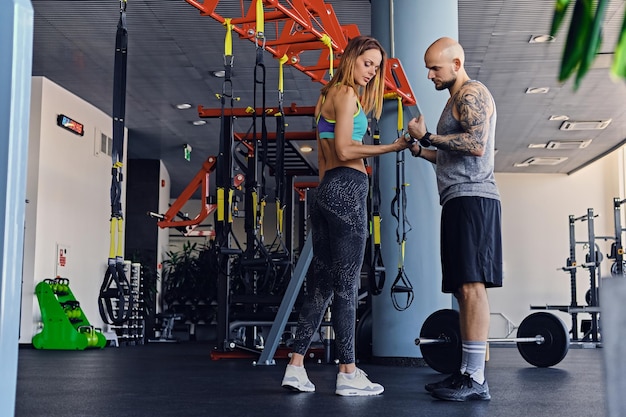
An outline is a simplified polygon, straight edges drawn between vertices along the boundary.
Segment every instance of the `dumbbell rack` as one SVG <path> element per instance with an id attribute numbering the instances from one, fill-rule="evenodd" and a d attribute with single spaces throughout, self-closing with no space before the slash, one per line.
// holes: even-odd
<path id="1" fill-rule="evenodd" d="M 37 284 L 35 290 L 41 311 L 43 327 L 41 332 L 32 337 L 32 342 L 35 348 L 40 349 L 65 350 L 83 350 L 87 348 L 104 348 L 107 342 L 105 336 L 91 325 L 69 287 L 69 280 L 65 278 L 47 279 Z"/>
<path id="2" fill-rule="evenodd" d="M 130 290 L 130 297 L 132 297 L 132 308 L 129 313 L 128 320 L 123 324 L 110 326 L 111 330 L 115 330 L 120 345 L 136 345 L 144 343 L 145 325 L 143 300 L 143 290 L 142 269 L 140 263 L 132 263 L 129 261 L 124 261 L 124 272 L 129 276 Z M 118 307 L 114 304 L 114 308 Z"/>

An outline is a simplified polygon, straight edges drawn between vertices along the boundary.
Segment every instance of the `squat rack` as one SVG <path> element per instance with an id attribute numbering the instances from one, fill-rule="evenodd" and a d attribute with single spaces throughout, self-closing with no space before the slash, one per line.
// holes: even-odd
<path id="1" fill-rule="evenodd" d="M 530 306 L 532 310 L 556 310 L 570 314 L 572 321 L 571 331 L 572 341 L 581 342 L 592 342 L 598 344 L 599 340 L 599 324 L 598 319 L 600 311 L 600 306 L 596 290 L 599 280 L 598 270 L 602 255 L 597 251 L 596 238 L 602 238 L 595 235 L 594 220 L 596 216 L 592 208 L 588 208 L 587 213 L 578 217 L 572 215 L 568 216 L 569 238 L 569 256 L 566 261 L 566 265 L 560 269 L 570 274 L 570 305 L 562 305 Z M 587 306 L 579 305 L 577 301 L 577 268 L 588 268 L 591 291 Z M 578 322 L 577 318 L 579 313 L 587 313 L 591 315 L 591 326 L 581 338 L 578 334 Z M 575 228 L 576 222 L 587 222 L 587 240 L 581 241 L 576 241 Z M 588 247 L 588 252 L 584 263 L 578 264 L 576 257 L 576 248 L 579 243 Z"/>

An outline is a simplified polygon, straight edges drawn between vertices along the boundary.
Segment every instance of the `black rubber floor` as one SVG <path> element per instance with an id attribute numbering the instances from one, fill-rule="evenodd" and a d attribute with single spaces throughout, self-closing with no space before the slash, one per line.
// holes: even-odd
<path id="1" fill-rule="evenodd" d="M 465 417 L 498 416 L 600 417 L 605 415 L 605 388 L 602 349 L 571 349 L 565 359 L 555 368 L 535 368 L 525 362 L 515 348 L 492 348 L 486 372 L 493 400 L 485 402 L 452 403 L 435 400 L 422 389 L 425 383 L 440 379 L 441 375 L 426 367 L 403 367 L 360 364 L 373 380 L 384 385 L 385 391 L 382 396 L 353 398 L 339 397 L 334 394 L 336 367 L 332 365 L 308 363 L 307 367 L 310 379 L 316 384 L 317 393 L 293 393 L 280 387 L 286 361 L 282 359 L 274 366 L 253 366 L 251 359 L 232 359 L 210 360 L 211 345 L 195 343 L 159 344 L 81 351 L 43 351 L 25 347 L 20 348 L 17 387 L 16 417 L 105 417 L 218 416 L 222 417 L 259 416 L 329 417 L 333 416 L 378 417 L 428 416 Z"/>

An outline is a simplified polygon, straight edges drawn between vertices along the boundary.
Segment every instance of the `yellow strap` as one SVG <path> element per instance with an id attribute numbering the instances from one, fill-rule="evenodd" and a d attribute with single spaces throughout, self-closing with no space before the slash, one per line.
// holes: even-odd
<path id="1" fill-rule="evenodd" d="M 264 38 L 264 17 L 263 0 L 256 0 L 256 23 L 257 39 L 260 39 Z"/>
<path id="2" fill-rule="evenodd" d="M 374 244 L 376 245 L 380 245 L 381 243 L 381 221 L 380 216 L 373 216 L 373 236 Z"/>
<path id="3" fill-rule="evenodd" d="M 252 218 L 255 220 L 253 221 L 257 221 L 258 209 L 258 195 L 256 191 L 253 191 L 252 194 Z"/>
<path id="4" fill-rule="evenodd" d="M 117 228 L 117 224 L 118 218 L 113 216 L 110 220 L 110 243 L 109 258 L 112 258 L 111 259 L 115 257 L 115 232 Z"/>
<path id="5" fill-rule="evenodd" d="M 281 94 L 284 90 L 283 85 L 284 87 L 283 67 L 284 63 L 286 63 L 288 59 L 287 55 L 283 55 L 279 60 L 279 77 L 278 90 Z"/>
<path id="6" fill-rule="evenodd" d="M 323 34 L 320 40 L 324 45 L 328 46 L 329 50 L 329 75 L 331 80 L 334 74 L 334 67 L 333 63 L 334 55 L 332 45 L 332 40 L 327 34 Z"/>
<path id="7" fill-rule="evenodd" d="M 406 242 L 404 239 L 401 244 L 401 251 L 398 267 L 399 269 L 403 267 L 404 263 L 405 255 L 405 246 Z"/>
<path id="8" fill-rule="evenodd" d="M 280 201 L 276 201 L 277 224 L 278 233 L 282 235 L 283 231 L 283 224 L 284 210 L 280 203 Z"/>
<path id="9" fill-rule="evenodd" d="M 219 187 L 221 188 L 217 188 L 217 220 L 221 222 L 225 221 L 224 220 L 224 197 L 225 199 L 224 191 L 225 191 L 223 187 Z"/>
<path id="10" fill-rule="evenodd" d="M 227 56 L 232 56 L 232 30 L 233 26 L 231 23 L 232 18 L 225 18 L 223 24 L 226 28 L 225 44 L 224 49 L 224 55 Z"/>
<path id="11" fill-rule="evenodd" d="M 123 241 L 124 243 L 123 236 L 123 220 L 122 218 L 118 218 L 117 223 L 117 248 L 116 257 L 119 258 L 123 258 Z"/>
<path id="12" fill-rule="evenodd" d="M 230 208 L 232 207 L 232 203 L 234 192 L 234 190 L 233 189 L 229 189 L 228 198 L 228 209 L 229 207 L 228 214 L 228 222 L 232 224 L 233 222 L 233 213 L 231 209 Z"/>
<path id="13" fill-rule="evenodd" d="M 403 109 L 402 100 L 399 96 L 397 99 L 398 104 L 397 109 L 397 123 L 398 121 L 397 128 L 398 132 L 402 132 L 404 124 L 403 121 Z"/>
<path id="14" fill-rule="evenodd" d="M 263 228 L 264 223 L 265 207 L 266 203 L 265 199 L 261 199 L 260 209 L 259 228 L 259 234 L 262 238 L 264 235 L 264 226 Z"/>

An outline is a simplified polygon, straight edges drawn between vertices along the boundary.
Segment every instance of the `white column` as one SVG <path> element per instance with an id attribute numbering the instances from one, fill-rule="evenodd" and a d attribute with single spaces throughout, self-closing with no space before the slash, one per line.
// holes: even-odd
<path id="1" fill-rule="evenodd" d="M 0 415 L 13 417 L 15 409 L 20 309 L 23 248 L 25 193 L 26 185 L 26 171 L 30 102 L 33 32 L 33 9 L 29 0 L 9 0 L 0 14 L 0 139 L 0 177 L 5 179 L 0 182 L 0 195 L 4 200 L 0 207 L 0 303 Z"/>
<path id="2" fill-rule="evenodd" d="M 391 216 L 390 205 L 395 192 L 395 155 L 386 155 L 381 159 L 382 229 L 382 245 L 383 257 L 386 268 L 386 280 L 384 292 L 373 299 L 373 355 L 377 357 L 421 358 L 421 352 L 414 342 L 425 319 L 436 310 L 451 307 L 451 296 L 441 293 L 440 234 L 440 207 L 433 165 L 422 159 L 413 158 L 406 150 L 405 161 L 406 181 L 410 184 L 407 188 L 408 213 L 412 231 L 407 234 L 406 253 L 404 263 L 406 274 L 414 289 L 415 299 L 406 311 L 398 311 L 394 308 L 390 295 L 390 288 L 398 273 L 399 248 L 395 234 L 396 220 Z M 372 0 L 372 35 L 382 42 L 389 56 L 399 58 L 426 119 L 427 128 L 434 133 L 441 112 L 448 98 L 447 92 L 436 91 L 432 82 L 428 80 L 423 58 L 425 50 L 434 41 L 444 35 L 458 39 L 458 16 L 456 0 Z M 397 137 L 397 104 L 391 99 L 385 106 L 381 124 L 381 138 L 384 143 L 389 143 Z M 404 125 L 409 122 L 405 116 Z"/>

